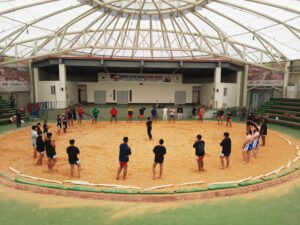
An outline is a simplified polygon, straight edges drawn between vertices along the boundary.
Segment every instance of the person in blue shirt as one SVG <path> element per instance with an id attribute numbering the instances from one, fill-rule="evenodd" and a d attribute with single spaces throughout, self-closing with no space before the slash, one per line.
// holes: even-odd
<path id="1" fill-rule="evenodd" d="M 120 175 L 123 169 L 123 180 L 125 180 L 126 179 L 128 163 L 129 161 L 129 157 L 131 154 L 131 150 L 128 144 L 128 137 L 124 137 L 123 139 L 123 143 L 120 146 L 119 159 L 119 163 L 120 165 L 117 172 L 117 178 L 115 179 L 119 180 L 120 179 Z"/>
<path id="2" fill-rule="evenodd" d="M 151 113 L 152 121 L 158 122 L 157 121 L 157 116 L 158 118 L 157 110 L 155 106 L 154 105 L 151 111 Z"/>

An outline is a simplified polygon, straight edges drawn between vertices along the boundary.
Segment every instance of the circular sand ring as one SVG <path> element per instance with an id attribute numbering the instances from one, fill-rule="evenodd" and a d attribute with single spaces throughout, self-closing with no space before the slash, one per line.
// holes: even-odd
<path id="1" fill-rule="evenodd" d="M 178 130 L 176 131 L 177 126 L 181 129 L 185 128 L 187 125 L 190 129 L 191 123 L 194 127 L 195 126 L 195 122 L 183 122 L 181 123 L 177 123 L 176 125 L 170 124 L 159 123 L 160 127 L 158 128 L 162 130 L 165 126 L 169 129 L 175 129 L 174 133 L 178 133 Z M 234 179 L 220 180 L 222 181 L 217 180 L 207 181 L 205 179 L 206 174 L 205 173 L 201 179 L 202 180 L 204 180 L 206 184 L 210 184 L 218 182 L 219 183 L 236 183 L 241 180 L 248 176 L 238 177 L 240 178 L 233 182 L 228 182 L 228 180 L 232 180 Z M 113 128 L 115 131 L 117 128 L 117 126 L 121 126 L 122 129 L 127 128 L 124 130 L 128 129 L 128 126 L 134 126 L 132 125 L 125 124 L 117 125 L 111 125 L 108 123 L 101 123 L 99 128 L 99 127 L 95 130 L 100 129 L 106 130 L 108 126 Z M 224 129 L 224 127 L 217 126 L 216 127 L 214 122 L 206 122 L 202 125 L 198 125 L 200 126 L 198 127 L 203 129 L 206 125 L 211 125 L 213 126 L 209 128 L 223 129 L 222 128 Z M 86 131 L 83 126 L 82 127 L 75 129 L 70 129 L 71 136 L 78 131 L 82 134 Z M 269 176 L 270 175 L 278 170 L 278 168 L 282 167 L 282 163 L 275 168 L 275 171 L 273 167 L 271 172 L 270 172 L 271 168 L 267 170 L 263 173 L 264 175 L 270 173 Z M 151 190 L 152 187 L 158 186 L 158 187 L 166 185 L 167 187 L 169 186 L 165 184 L 161 185 L 157 185 L 157 182 L 142 188 L 145 189 Z M 286 145 L 291 141 L 287 138 L 281 135 L 281 141 L 282 139 L 281 145 Z M 188 179 L 190 180 L 184 180 L 181 182 L 176 182 L 173 186 L 177 187 L 177 184 L 185 183 L 189 183 L 193 179 Z M 209 135 L 206 131 L 204 134 L 204 138 L 206 138 L 208 144 L 211 140 L 209 139 Z M 243 125 L 234 124 L 234 127 L 239 127 L 244 129 Z M 145 129 L 144 128 L 144 124 L 142 124 L 142 128 L 138 126 L 137 125 L 137 130 Z M 252 178 L 256 176 L 257 177 L 262 176 L 257 173 L 252 176 Z M 139 188 L 139 185 L 135 185 L 138 183 L 131 183 L 131 186 L 138 186 Z M 61 136 L 58 138 L 58 142 L 59 140 L 66 136 Z M 197 134 L 196 131 L 192 130 L 192 134 Z M 107 125 L 106 129 L 104 129 L 103 125 Z M 274 133 L 274 134 L 271 135 L 276 135 L 277 136 L 280 134 Z M 66 171 L 70 170 L 67 166 Z M 194 181 L 198 180 L 199 182 L 199 178 L 193 180 Z M 154 130 L 157 125 L 154 124 Z M 32 173 L 27 173 L 27 171 L 24 172 L 27 174 L 31 174 Z M 131 182 L 131 177 L 129 177 L 129 181 Z M 120 187 L 120 184 L 115 184 L 116 186 L 119 185 Z M 226 130 L 231 128 L 225 128 Z M 153 143 L 149 142 L 153 145 L 155 144 Z M 193 155 L 193 152 L 189 153 Z M 127 184 L 123 186 L 128 186 Z M 219 132 L 222 134 L 223 130 L 222 132 Z M 189 142 L 191 142 L 190 139 Z M 169 157 L 168 154 L 167 157 Z M 152 154 L 151 157 L 152 159 Z"/>

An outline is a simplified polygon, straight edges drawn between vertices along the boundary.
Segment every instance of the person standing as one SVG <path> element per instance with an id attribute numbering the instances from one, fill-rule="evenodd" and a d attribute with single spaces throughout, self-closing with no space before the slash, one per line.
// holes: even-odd
<path id="1" fill-rule="evenodd" d="M 57 115 L 57 133 L 59 136 L 61 131 L 62 125 L 62 119 L 60 115 Z"/>
<path id="2" fill-rule="evenodd" d="M 44 155 L 45 147 L 42 135 L 42 132 L 40 131 L 36 134 L 38 134 L 38 136 L 36 140 L 36 144 L 37 152 L 39 153 L 39 157 L 36 164 L 38 165 L 42 165 L 42 163 Z"/>
<path id="3" fill-rule="evenodd" d="M 67 132 L 68 122 L 67 117 L 63 112 L 62 117 L 63 131 L 65 134 Z"/>
<path id="4" fill-rule="evenodd" d="M 163 111 L 163 121 L 168 121 L 168 108 L 166 106 L 162 109 Z"/>
<path id="5" fill-rule="evenodd" d="M 158 163 L 160 166 L 159 180 L 162 177 L 163 171 L 164 156 L 166 153 L 166 149 L 164 145 L 164 140 L 162 139 L 159 140 L 159 145 L 155 146 L 153 150 L 153 151 L 155 155 L 153 166 L 153 180 L 155 180 L 155 170 Z"/>
<path id="6" fill-rule="evenodd" d="M 43 126 L 43 132 L 46 139 L 48 131 L 49 129 L 48 122 L 49 121 L 45 120 Z"/>
<path id="7" fill-rule="evenodd" d="M 128 109 L 128 115 L 127 122 L 130 122 L 131 124 L 133 115 L 133 110 L 132 106 L 129 106 Z"/>
<path id="8" fill-rule="evenodd" d="M 123 169 L 123 180 L 127 179 L 126 178 L 128 165 L 129 159 L 130 154 L 131 156 L 131 150 L 128 144 L 129 139 L 127 138 L 129 137 L 125 137 L 123 138 L 123 142 L 120 146 L 119 157 L 119 167 L 117 172 L 117 176 L 116 179 L 118 180 L 120 179 L 120 175 Z"/>
<path id="9" fill-rule="evenodd" d="M 240 121 L 244 121 L 246 116 L 247 111 L 245 107 L 243 107 L 241 111 L 241 116 Z"/>
<path id="10" fill-rule="evenodd" d="M 182 119 L 183 112 L 183 108 L 180 104 L 179 107 L 177 109 L 177 119 L 180 120 Z"/>
<path id="11" fill-rule="evenodd" d="M 140 118 L 140 122 L 143 122 L 144 118 L 144 114 L 146 109 L 145 107 L 141 107 L 139 110 Z"/>
<path id="12" fill-rule="evenodd" d="M 53 171 L 53 168 L 56 162 L 57 162 L 56 149 L 55 151 L 56 145 L 55 140 L 52 139 L 52 133 L 48 133 L 47 138 L 45 142 L 46 156 L 47 154 L 48 160 L 48 171 L 49 173 Z"/>
<path id="13" fill-rule="evenodd" d="M 217 118 L 218 124 L 224 125 L 223 124 L 224 111 L 222 107 L 217 113 Z"/>
<path id="14" fill-rule="evenodd" d="M 268 130 L 267 125 L 268 122 L 266 118 L 263 118 L 262 124 L 260 128 L 260 135 L 262 139 L 262 146 L 265 146 L 266 144 L 267 128 Z"/>
<path id="15" fill-rule="evenodd" d="M 67 110 L 66 115 L 67 113 L 68 127 L 74 126 L 73 125 L 72 110 L 70 106 Z"/>
<path id="16" fill-rule="evenodd" d="M 73 127 L 73 121 L 75 121 L 76 123 L 77 117 L 77 116 L 75 108 L 70 109 L 72 110 L 72 117 L 71 124 Z"/>
<path id="17" fill-rule="evenodd" d="M 204 161 L 203 161 L 205 154 L 205 143 L 202 139 L 202 135 L 198 134 L 196 137 L 196 140 L 193 146 L 194 149 L 195 147 L 195 153 L 196 159 L 198 166 L 198 170 L 201 171 L 205 171 L 204 168 Z"/>
<path id="18" fill-rule="evenodd" d="M 77 109 L 78 120 L 78 124 L 80 124 L 81 126 L 83 117 L 84 111 L 84 110 L 82 106 L 79 106 Z"/>
<path id="19" fill-rule="evenodd" d="M 229 111 L 227 112 L 226 123 L 227 128 L 229 124 L 230 127 L 232 127 L 232 115 L 231 111 Z"/>
<path id="20" fill-rule="evenodd" d="M 202 124 L 204 115 L 205 110 L 204 107 L 200 106 L 198 112 L 198 124 L 200 120 Z"/>
<path id="21" fill-rule="evenodd" d="M 21 127 L 21 121 L 22 123 L 21 118 L 22 116 L 20 110 L 17 110 L 16 113 L 16 127 Z"/>
<path id="22" fill-rule="evenodd" d="M 146 124 L 147 128 L 147 135 L 148 133 L 149 140 L 152 140 L 152 121 L 150 117 L 148 117 L 147 120 Z"/>
<path id="23" fill-rule="evenodd" d="M 197 109 L 195 105 L 194 105 L 192 109 L 192 118 L 195 118 L 197 111 Z"/>
<path id="24" fill-rule="evenodd" d="M 151 111 L 152 121 L 158 122 L 157 121 L 157 119 L 158 115 L 156 106 L 153 106 L 152 110 Z"/>
<path id="25" fill-rule="evenodd" d="M 222 145 L 222 150 L 220 154 L 221 168 L 223 169 L 225 168 L 224 159 L 225 157 L 226 161 L 226 168 L 228 168 L 230 163 L 231 146 L 231 139 L 229 137 L 229 133 L 227 132 L 224 133 L 224 138 L 220 144 L 221 147 Z"/>
<path id="26" fill-rule="evenodd" d="M 171 119 L 175 124 L 175 115 L 176 111 L 175 108 L 171 107 L 169 111 L 169 122 L 171 122 Z"/>
<path id="27" fill-rule="evenodd" d="M 117 124 L 117 117 L 118 111 L 115 107 L 112 107 L 111 111 L 110 109 L 111 120 L 111 124 L 113 120 L 115 120 Z"/>
<path id="28" fill-rule="evenodd" d="M 37 126 L 32 126 L 31 135 L 32 140 L 32 144 L 34 151 L 33 157 L 36 158 L 37 158 L 37 148 L 36 141 L 38 137 L 37 128 Z"/>
<path id="29" fill-rule="evenodd" d="M 10 104 L 11 108 L 14 108 L 15 102 L 15 98 L 12 94 L 10 97 Z"/>
<path id="30" fill-rule="evenodd" d="M 75 177 L 74 176 L 74 166 L 76 166 L 78 171 L 78 176 L 76 177 L 80 178 L 80 174 L 81 168 L 80 161 L 78 157 L 78 156 L 80 153 L 78 147 L 74 146 L 76 140 L 72 139 L 69 141 L 70 145 L 67 149 L 66 151 L 68 155 L 68 160 L 70 165 L 71 171 L 71 178 Z"/>
<path id="31" fill-rule="evenodd" d="M 96 124 L 97 123 L 97 119 L 100 111 L 95 107 L 92 112 L 92 124 L 95 123 Z"/>

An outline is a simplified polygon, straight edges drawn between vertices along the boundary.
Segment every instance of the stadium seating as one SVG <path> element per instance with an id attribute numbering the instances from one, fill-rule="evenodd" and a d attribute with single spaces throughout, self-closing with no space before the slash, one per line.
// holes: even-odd
<path id="1" fill-rule="evenodd" d="M 10 104 L 7 101 L 0 99 L 0 125 L 4 124 L 8 124 L 11 123 L 10 118 L 16 115 L 16 108 L 12 108 Z M 22 112 L 22 119 L 25 119 L 26 115 L 25 116 L 25 112 Z"/>
<path id="2" fill-rule="evenodd" d="M 272 98 L 267 102 L 263 105 L 257 110 L 257 114 L 266 116 L 269 118 L 269 122 L 277 124 L 291 127 L 300 128 L 300 99 L 277 98 L 276 98 Z"/>

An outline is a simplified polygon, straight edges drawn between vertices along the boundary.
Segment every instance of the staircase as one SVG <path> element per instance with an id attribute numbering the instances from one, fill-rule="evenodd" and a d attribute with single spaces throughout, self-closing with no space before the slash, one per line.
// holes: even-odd
<path id="1" fill-rule="evenodd" d="M 263 105 L 257 110 L 256 114 L 268 116 L 270 124 L 271 123 L 273 123 L 290 127 L 299 128 L 300 130 L 300 99 L 277 98 L 276 98 L 272 98 L 267 102 Z"/>
<path id="2" fill-rule="evenodd" d="M 16 115 L 16 108 L 11 108 L 10 104 L 7 101 L 0 99 L 0 125 L 6 124 L 10 124 L 11 123 L 10 118 Z M 26 117 L 25 112 L 22 112 L 22 119 L 25 119 Z"/>

